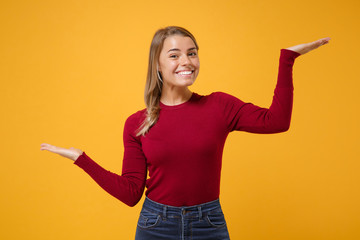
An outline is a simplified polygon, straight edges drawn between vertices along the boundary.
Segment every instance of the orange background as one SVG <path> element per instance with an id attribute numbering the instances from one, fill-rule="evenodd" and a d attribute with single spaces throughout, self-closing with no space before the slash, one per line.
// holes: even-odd
<path id="1" fill-rule="evenodd" d="M 1 215 L 0 239 L 133 239 L 142 201 L 132 209 L 103 191 L 89 176 L 69 160 L 48 152 L 40 152 L 40 144 L 44 142 L 59 146 L 80 148 L 106 169 L 120 174 L 123 154 L 122 135 L 124 122 L 129 115 L 144 107 L 143 94 L 150 43 L 155 30 L 170 25 L 183 26 L 192 32 L 198 40 L 201 69 L 197 81 L 190 89 L 200 94 L 223 91 L 255 104 L 266 107 L 270 105 L 276 81 L 280 49 L 326 37 L 332 38 L 329 44 L 296 59 L 294 67 L 295 95 L 293 116 L 290 131 L 280 134 L 264 135 L 236 132 L 229 135 L 224 151 L 221 190 L 221 200 L 232 239 L 255 240 L 317 240 L 360 239 L 359 108 L 359 30 L 360 2 L 356 0 L 314 1 L 257 0 L 247 1 L 118 1 L 112 0 L 44 1 L 14 1 L 0 2 L 0 68 L 1 140 L 2 166 L 0 170 L 1 193 L 0 206 Z"/>

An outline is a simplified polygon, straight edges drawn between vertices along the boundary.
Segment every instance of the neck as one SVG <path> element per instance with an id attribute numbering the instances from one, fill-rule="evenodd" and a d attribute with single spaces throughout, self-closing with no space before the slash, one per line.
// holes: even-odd
<path id="1" fill-rule="evenodd" d="M 162 93 L 161 91 L 161 96 L 160 100 L 163 104 L 171 106 L 178 105 L 183 103 L 187 101 L 191 98 L 192 94 L 192 93 L 187 87 L 183 88 L 170 88 L 163 86 Z"/>

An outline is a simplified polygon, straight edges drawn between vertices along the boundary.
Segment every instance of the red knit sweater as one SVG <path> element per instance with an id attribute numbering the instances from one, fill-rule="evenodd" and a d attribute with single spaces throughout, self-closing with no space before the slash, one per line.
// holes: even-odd
<path id="1" fill-rule="evenodd" d="M 301 54 L 285 49 L 281 49 L 279 65 L 278 79 L 272 103 L 269 109 L 261 108 L 250 103 L 246 103 L 226 93 L 216 92 L 206 96 L 202 96 L 194 93 L 187 102 L 174 106 L 166 106 L 160 102 L 160 114 L 157 122 L 144 137 L 136 137 L 135 132 L 144 118 L 145 109 L 137 112 L 129 117 L 125 123 L 123 138 L 124 146 L 124 154 L 122 172 L 121 176 L 104 169 L 83 152 L 74 163 L 90 175 L 103 189 L 129 206 L 134 206 L 141 198 L 146 185 L 147 190 L 145 194 L 154 201 L 171 206 L 191 206 L 211 201 L 219 198 L 222 156 L 224 144 L 229 132 L 236 130 L 257 133 L 276 133 L 288 130 L 290 123 L 292 109 L 293 97 L 292 68 L 295 58 Z M 145 179 L 149 170 L 149 178 Z"/>

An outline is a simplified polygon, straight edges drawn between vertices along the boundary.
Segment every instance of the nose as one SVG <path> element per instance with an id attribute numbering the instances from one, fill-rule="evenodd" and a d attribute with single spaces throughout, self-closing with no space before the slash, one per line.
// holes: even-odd
<path id="1" fill-rule="evenodd" d="M 183 65 L 187 65 L 191 63 L 191 61 L 187 55 L 183 55 L 180 59 L 180 64 Z"/>

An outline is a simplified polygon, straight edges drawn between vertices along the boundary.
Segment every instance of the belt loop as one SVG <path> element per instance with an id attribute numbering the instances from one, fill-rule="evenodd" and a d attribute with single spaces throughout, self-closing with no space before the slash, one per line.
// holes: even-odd
<path id="1" fill-rule="evenodd" d="M 199 218 L 199 222 L 202 218 L 202 213 L 201 206 L 198 206 Z"/>
<path id="2" fill-rule="evenodd" d="M 166 216 L 167 206 L 164 206 L 163 209 L 163 220 L 166 220 Z"/>

